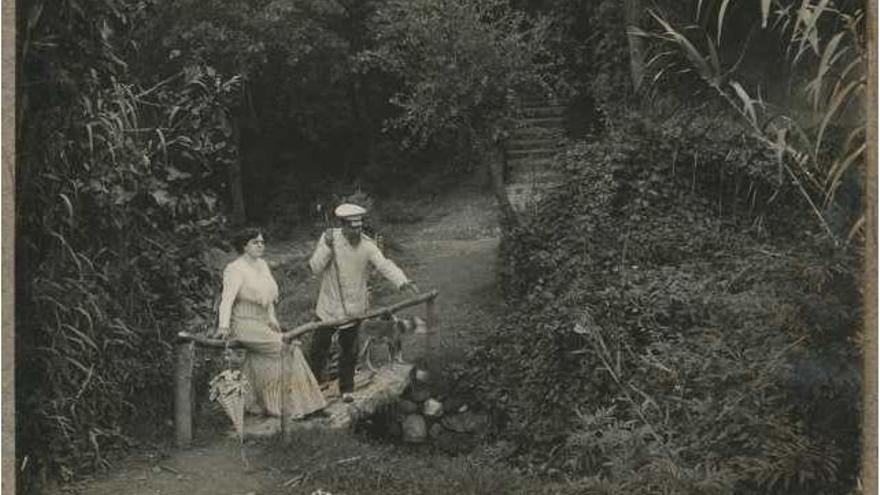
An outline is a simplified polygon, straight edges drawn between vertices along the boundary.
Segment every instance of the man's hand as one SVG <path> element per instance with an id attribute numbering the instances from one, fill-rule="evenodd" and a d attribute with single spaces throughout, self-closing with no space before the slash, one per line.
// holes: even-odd
<path id="1" fill-rule="evenodd" d="M 218 327 L 215 332 L 211 335 L 208 336 L 211 338 L 226 339 L 229 337 L 230 331 L 229 327 Z"/>
<path id="2" fill-rule="evenodd" d="M 416 285 L 415 283 L 410 281 L 401 286 L 400 290 L 408 292 L 415 296 L 419 294 L 420 293 L 419 289 Z"/>

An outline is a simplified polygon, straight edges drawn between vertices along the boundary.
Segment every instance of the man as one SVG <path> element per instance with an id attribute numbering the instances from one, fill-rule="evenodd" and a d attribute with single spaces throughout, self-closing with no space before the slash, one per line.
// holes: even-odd
<path id="1" fill-rule="evenodd" d="M 363 234 L 363 219 L 366 209 L 353 204 L 341 204 L 335 211 L 336 216 L 342 220 L 342 229 L 329 229 L 323 233 L 309 262 L 310 269 L 314 275 L 323 274 L 316 310 L 317 316 L 322 322 L 362 315 L 368 310 L 367 287 L 370 264 L 374 267 L 399 290 L 406 290 L 418 295 L 418 289 L 393 262 L 385 258 L 373 240 Z M 339 365 L 339 389 L 345 402 L 351 402 L 357 356 L 358 332 L 361 325 L 359 321 L 339 328 L 339 342 L 341 350 Z M 335 327 L 316 330 L 312 343 L 309 362 L 314 374 L 320 381 Z"/>

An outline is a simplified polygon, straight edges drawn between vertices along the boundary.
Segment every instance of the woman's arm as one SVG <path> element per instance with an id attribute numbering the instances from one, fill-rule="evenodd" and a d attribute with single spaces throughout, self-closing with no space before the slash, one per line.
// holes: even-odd
<path id="1" fill-rule="evenodd" d="M 269 326 L 275 331 L 280 332 L 281 330 L 280 324 L 277 318 L 275 308 L 275 303 L 273 302 L 268 305 L 269 322 Z"/>
<path id="2" fill-rule="evenodd" d="M 219 310 L 218 333 L 225 338 L 229 333 L 232 307 L 243 283 L 243 278 L 234 265 L 230 264 L 224 269 L 223 278 L 223 286 Z"/>

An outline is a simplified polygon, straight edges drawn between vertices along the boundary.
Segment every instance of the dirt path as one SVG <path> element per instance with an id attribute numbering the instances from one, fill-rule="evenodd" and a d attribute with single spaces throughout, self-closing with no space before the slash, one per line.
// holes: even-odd
<path id="1" fill-rule="evenodd" d="M 438 310 L 441 319 L 438 332 L 432 339 L 429 365 L 442 373 L 443 367 L 462 359 L 467 349 L 492 326 L 499 310 L 499 299 L 495 281 L 498 234 L 494 205 L 490 195 L 476 187 L 466 187 L 430 204 L 418 206 L 432 212 L 414 225 L 388 225 L 390 244 L 387 252 L 423 290 L 439 289 Z M 264 458 L 265 452 L 275 447 L 259 444 L 245 447 L 250 463 L 249 467 L 242 462 L 237 442 L 217 434 L 207 435 L 197 429 L 195 447 L 185 451 L 171 449 L 137 453 L 105 476 L 61 488 L 65 492 L 105 495 L 115 494 L 146 495 L 168 494 L 175 495 L 274 493 L 282 490 L 285 475 Z M 316 293 L 316 281 L 306 275 L 302 262 L 309 252 L 313 241 L 301 241 L 272 246 L 266 257 L 276 265 L 276 277 L 282 279 L 282 292 L 288 295 L 279 306 L 279 316 L 286 325 L 298 324 L 306 319 Z M 374 295 L 375 303 L 380 304 L 401 297 L 381 285 Z M 406 464 L 407 452 L 401 452 L 394 462 Z"/>

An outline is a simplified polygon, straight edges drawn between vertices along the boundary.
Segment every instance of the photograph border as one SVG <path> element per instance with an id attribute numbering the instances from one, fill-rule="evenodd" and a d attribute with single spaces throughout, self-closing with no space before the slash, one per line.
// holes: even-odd
<path id="1" fill-rule="evenodd" d="M 17 77 L 16 42 L 16 0 L 2 0 L 2 73 L 0 93 L 0 107 L 2 111 L 2 161 L 0 173 L 0 195 L 2 206 L 2 271 L 0 278 L 2 287 L 2 333 L 0 340 L 2 351 L 2 428 L 2 479 L 0 490 L 4 493 L 15 493 L 16 483 L 15 431 L 15 350 L 14 327 L 15 287 L 14 251 L 15 241 L 15 201 L 16 105 L 15 94 Z M 862 395 L 863 401 L 861 492 L 869 494 L 878 492 L 878 406 L 877 353 L 878 349 L 877 304 L 877 178 L 878 156 L 878 91 L 877 0 L 866 0 L 868 54 L 869 52 L 867 131 L 868 161 L 865 184 L 865 249 L 863 297 L 864 331 L 862 349 L 864 353 Z"/>

